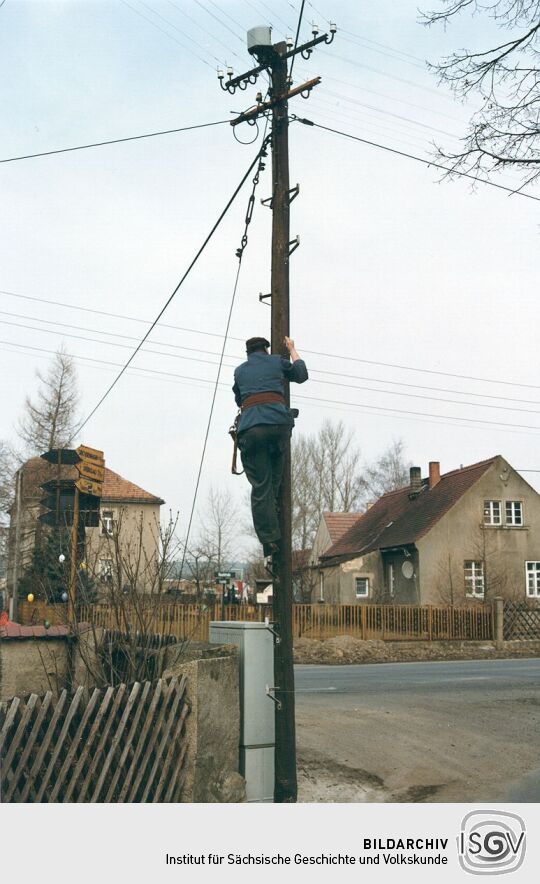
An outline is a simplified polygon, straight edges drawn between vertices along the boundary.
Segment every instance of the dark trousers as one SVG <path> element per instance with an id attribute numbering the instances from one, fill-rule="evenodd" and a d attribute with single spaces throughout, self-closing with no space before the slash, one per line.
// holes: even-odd
<path id="1" fill-rule="evenodd" d="M 254 527 L 258 538 L 262 544 L 278 541 L 281 537 L 278 518 L 277 499 L 283 473 L 285 449 L 291 433 L 290 427 L 277 425 L 257 425 L 239 434 L 238 441 L 243 466 L 247 477 L 251 485 L 251 504 Z"/>

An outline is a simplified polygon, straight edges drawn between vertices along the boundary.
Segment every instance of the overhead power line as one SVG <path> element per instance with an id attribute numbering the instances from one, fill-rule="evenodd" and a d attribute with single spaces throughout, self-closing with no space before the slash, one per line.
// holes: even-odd
<path id="1" fill-rule="evenodd" d="M 122 3 L 133 12 L 146 21 L 156 29 L 158 30 L 183 49 L 191 54 L 206 66 L 212 68 L 212 65 L 200 56 L 192 49 L 184 43 L 179 40 L 168 31 L 125 0 L 121 0 Z"/>
<path id="2" fill-rule="evenodd" d="M 441 393 L 512 402 L 525 405 L 540 405 L 540 400 L 532 400 L 470 391 L 436 387 L 389 379 L 354 375 L 349 372 L 318 369 L 310 365 L 310 374 L 320 374 L 335 377 L 345 377 L 349 380 L 358 380 Z M 0 315 L 7 316 L 18 319 L 24 319 L 47 325 L 58 326 L 62 330 L 52 329 L 40 329 L 33 326 L 0 320 L 0 323 L 11 325 L 29 330 L 42 331 L 53 334 L 62 335 L 94 343 L 109 344 L 130 349 L 129 345 L 121 345 L 105 340 L 66 333 L 62 329 L 67 329 L 101 335 L 128 341 L 138 341 L 138 337 L 110 331 L 65 323 L 57 320 L 48 320 L 37 317 L 0 310 Z M 217 351 L 151 339 L 147 341 L 152 345 L 171 348 L 176 350 L 214 356 L 220 355 Z M 144 353 L 187 359 L 208 364 L 217 364 L 206 360 L 187 357 L 164 351 L 145 349 Z M 226 355 L 238 361 L 243 358 L 242 354 L 230 353 Z M 239 339 L 228 336 L 229 340 L 238 341 Z M 381 392 L 395 393 L 395 391 L 377 390 Z M 211 334 L 199 330 L 197 334 Z"/>
<path id="3" fill-rule="evenodd" d="M 302 0 L 301 7 L 299 12 L 296 32 L 294 44 L 294 50 L 297 49 L 301 26 L 304 12 L 305 0 Z M 292 77 L 295 59 L 296 58 L 295 54 L 291 59 L 291 63 L 289 73 L 290 82 L 292 83 Z"/>
<path id="4" fill-rule="evenodd" d="M 540 414 L 538 410 L 534 409 L 515 407 L 515 405 L 498 405 L 482 402 L 470 402 L 423 394 L 361 386 L 349 383 L 316 378 L 312 377 L 312 382 L 385 395 L 399 396 L 457 405 L 534 414 Z M 64 337 L 126 349 L 133 349 L 130 345 L 65 332 L 63 328 L 73 328 L 86 331 L 83 327 L 39 319 L 34 321 L 60 325 L 62 330 L 52 329 L 42 329 L 25 324 L 0 319 L 0 324 L 35 331 L 58 335 Z M 179 359 L 211 365 L 218 365 L 216 361 L 153 349 L 141 348 L 142 353 Z M 168 346 L 174 349 L 219 356 L 221 365 L 225 354 L 195 348 L 155 341 L 156 346 Z M 540 401 L 505 398 L 459 391 L 455 391 L 459 395 L 498 399 L 515 403 L 540 405 Z M 396 383 L 383 379 L 359 378 L 339 372 L 330 372 L 313 369 L 314 374 L 331 375 L 337 377 L 344 377 L 387 384 Z M 132 336 L 89 329 L 91 332 L 133 341 L 139 340 Z M 428 389 L 439 392 L 454 392 L 435 388 L 427 388 L 412 384 L 402 384 L 397 382 L 398 386 L 420 389 Z M 235 359 L 235 365 L 241 357 L 237 354 L 227 354 L 228 359 Z"/>
<path id="5" fill-rule="evenodd" d="M 237 39 L 243 42 L 242 38 L 231 28 L 225 23 L 214 13 L 202 4 L 199 0 L 195 0 L 195 2 L 205 13 L 211 17 L 220 24 L 220 26 L 225 28 Z"/>
<path id="6" fill-rule="evenodd" d="M 306 396 L 295 394 L 295 400 L 320 408 L 321 406 L 354 413 L 365 413 L 381 412 L 386 416 L 390 415 L 416 422 L 441 424 L 445 426 L 458 426 L 462 428 L 487 430 L 487 426 L 478 426 L 478 424 L 487 424 L 491 427 L 495 426 L 498 432 L 512 432 L 522 435 L 540 435 L 540 427 L 531 427 L 495 421 L 489 421 L 479 418 L 460 418 L 449 415 L 428 413 L 389 408 L 383 406 L 349 402 L 334 399 Z M 136 372 L 142 376 L 160 381 L 167 380 L 180 384 L 214 386 L 215 380 L 178 374 L 154 369 L 131 366 L 128 372 Z M 24 344 L 22 345 L 7 341 L 0 340 L 0 344 L 18 350 L 28 350 L 39 353 L 54 355 L 56 351 Z M 99 365 L 116 368 L 122 364 L 100 359 L 72 354 L 73 358 Z M 218 385 L 231 396 L 231 385 L 221 381 Z"/>
<path id="7" fill-rule="evenodd" d="M 421 131 L 412 124 L 401 124 L 383 115 L 343 103 L 319 95 L 311 100 L 311 106 L 318 119 L 326 125 L 347 128 L 351 126 L 361 127 L 362 137 L 391 139 L 388 144 L 405 150 L 412 149 L 425 151 L 432 147 L 431 133 Z"/>
<path id="8" fill-rule="evenodd" d="M 206 26 L 202 25 L 177 4 L 174 0 L 168 0 L 169 3 L 182 15 L 194 23 L 196 27 L 203 31 L 206 37 L 211 36 L 214 40 L 222 45 L 228 52 L 233 54 L 237 58 L 241 59 L 236 52 L 230 48 L 230 46 L 214 34 L 210 34 Z M 230 16 L 227 17 L 232 20 Z"/>
<path id="9" fill-rule="evenodd" d="M 528 198 L 536 201 L 540 201 L 540 197 L 520 191 L 515 190 L 511 188 L 468 173 L 453 169 L 436 162 L 404 152 L 376 142 L 371 141 L 337 129 L 323 125 L 311 120 L 291 115 L 291 119 L 295 120 L 306 125 L 315 127 L 385 151 L 397 155 L 419 162 L 429 167 L 440 169 L 448 173 L 469 179 L 507 192 L 511 195 Z"/>
<path id="10" fill-rule="evenodd" d="M 143 345 L 178 292 L 182 285 L 201 255 L 241 190 L 251 171 L 259 161 L 265 148 L 264 143 L 253 160 L 207 236 L 175 288 L 128 359 L 122 368 L 96 405 L 74 432 L 72 438 L 85 426 L 112 391 Z"/>
<path id="11" fill-rule="evenodd" d="M 409 106 L 419 110 L 439 116 L 442 116 L 448 119 L 462 124 L 463 120 L 455 115 L 452 115 L 438 109 L 406 100 L 401 96 L 397 94 L 392 95 L 372 89 L 362 84 L 362 94 L 369 93 L 393 102 L 400 107 L 405 106 Z M 358 90 L 358 84 L 350 81 L 330 76 L 325 73 L 325 82 L 329 81 L 352 88 L 356 93 Z M 307 80 L 309 73 L 306 68 L 302 68 L 301 72 Z"/>
<path id="12" fill-rule="evenodd" d="M 391 368 L 423 374 L 436 375 L 464 380 L 536 390 L 540 389 L 540 385 L 499 379 L 467 375 L 439 370 L 367 359 L 359 357 L 312 350 L 302 347 L 304 353 L 312 355 L 387 368 Z M 138 317 L 85 307 L 54 300 L 25 295 L 6 290 L 0 290 L 0 294 L 16 298 L 108 317 L 148 325 L 150 321 Z M 160 323 L 160 327 L 199 335 L 222 338 L 221 334 L 200 329 L 165 323 Z M 229 340 L 243 343 L 245 339 L 229 335 Z M 444 392 L 461 392 L 450 390 L 444 390 Z M 390 381 L 383 381 L 390 383 L 398 383 Z M 485 398 L 491 398 L 487 393 Z M 476 395 L 467 393 L 466 395 Z"/>
<path id="13" fill-rule="evenodd" d="M 145 3 L 144 0 L 139 0 L 140 3 L 154 15 L 171 27 L 194 44 L 205 53 L 207 53 L 218 65 L 222 63 L 222 59 L 219 58 L 192 37 L 188 35 L 183 31 L 173 22 L 168 19 L 152 7 Z"/>
<path id="14" fill-rule="evenodd" d="M 0 163 L 6 163 L 58 154 L 99 147 L 134 141 L 183 132 L 211 127 L 230 123 L 230 120 L 221 120 L 213 122 L 166 130 L 162 130 L 138 135 L 74 146 L 46 151 L 30 154 L 0 159 Z"/>
<path id="15" fill-rule="evenodd" d="M 267 155 L 266 148 L 272 136 L 267 136 L 268 120 L 267 118 L 262 141 L 262 145 L 259 152 L 257 170 L 252 183 L 252 188 L 247 207 L 241 244 L 236 253 L 238 260 L 238 266 L 223 337 L 218 369 L 216 375 L 198 470 L 186 533 L 180 573 L 183 573 L 185 558 L 194 516 L 210 432 L 218 389 L 220 385 L 220 375 L 224 360 L 229 331 L 233 313 L 243 260 L 244 252 L 248 244 L 248 229 L 252 221 L 255 199 L 255 193 L 260 179 L 260 175 L 265 169 L 264 159 Z"/>

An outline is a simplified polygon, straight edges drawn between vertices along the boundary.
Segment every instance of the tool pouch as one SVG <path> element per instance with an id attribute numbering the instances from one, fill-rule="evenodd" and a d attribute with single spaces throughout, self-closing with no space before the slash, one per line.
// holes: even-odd
<path id="1" fill-rule="evenodd" d="M 237 475 L 242 475 L 244 471 L 238 471 L 237 468 L 238 436 L 238 428 L 241 415 L 241 411 L 238 411 L 233 423 L 228 431 L 233 441 L 233 452 L 231 470 L 232 474 Z"/>

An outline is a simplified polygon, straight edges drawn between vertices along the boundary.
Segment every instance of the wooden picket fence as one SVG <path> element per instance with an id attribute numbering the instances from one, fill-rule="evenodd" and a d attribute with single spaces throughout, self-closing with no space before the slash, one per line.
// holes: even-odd
<path id="1" fill-rule="evenodd" d="M 489 640 L 494 637 L 493 616 L 491 605 L 455 607 L 449 606 L 436 606 L 354 604 L 350 605 L 316 604 L 293 604 L 293 636 L 326 639 L 341 635 L 350 635 L 361 639 L 402 640 Z M 208 641 L 210 622 L 217 620 L 262 622 L 267 618 L 272 621 L 272 605 L 205 605 L 174 603 L 163 603 L 154 598 L 141 602 L 135 609 L 127 604 L 120 607 L 99 604 L 79 606 L 79 619 L 111 630 L 153 633 L 187 640 Z"/>
<path id="2" fill-rule="evenodd" d="M 135 683 L 129 688 L 124 684 L 102 690 L 95 689 L 88 698 L 82 686 L 70 695 L 65 689 L 56 700 L 50 691 L 41 698 L 33 693 L 28 699 L 16 697 L 4 708 L 0 707 L 0 801 L 5 802 L 64 803 L 101 802 L 132 803 L 177 802 L 180 797 L 184 780 L 187 745 L 185 722 L 190 708 L 185 696 L 186 679 L 173 679 L 154 682 Z"/>
<path id="3" fill-rule="evenodd" d="M 307 637 L 325 639 L 340 635 L 349 635 L 366 640 L 370 639 L 389 640 L 483 640 L 493 638 L 493 620 L 491 607 L 486 606 L 450 607 L 399 605 L 295 605 L 293 615 L 293 633 L 295 637 Z"/>
<path id="4" fill-rule="evenodd" d="M 504 603 L 503 635 L 505 640 L 540 640 L 540 608 L 523 603 L 518 603 L 509 601 Z"/>
<path id="5" fill-rule="evenodd" d="M 444 607 L 400 605 L 368 605 L 294 604 L 293 609 L 293 636 L 325 639 L 341 635 L 350 635 L 361 639 L 400 640 L 488 640 L 493 638 L 493 617 L 491 606 Z M 143 617 L 140 611 L 135 612 L 125 609 L 122 614 L 122 629 L 139 629 L 145 616 L 149 619 L 145 626 L 153 632 L 184 639 L 203 641 L 208 640 L 210 622 L 216 620 L 263 622 L 265 618 L 272 620 L 272 605 L 253 606 L 249 605 L 191 605 L 154 603 Z M 82 607 L 80 617 L 107 628 L 118 628 L 117 617 L 106 604 Z"/>

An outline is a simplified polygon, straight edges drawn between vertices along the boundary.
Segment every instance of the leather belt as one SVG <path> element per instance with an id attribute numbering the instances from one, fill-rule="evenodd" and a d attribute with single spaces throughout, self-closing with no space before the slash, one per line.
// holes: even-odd
<path id="1" fill-rule="evenodd" d="M 241 407 L 242 412 L 249 408 L 259 405 L 271 403 L 279 403 L 286 406 L 285 397 L 281 393 L 267 391 L 255 394 L 249 396 L 242 402 Z"/>

